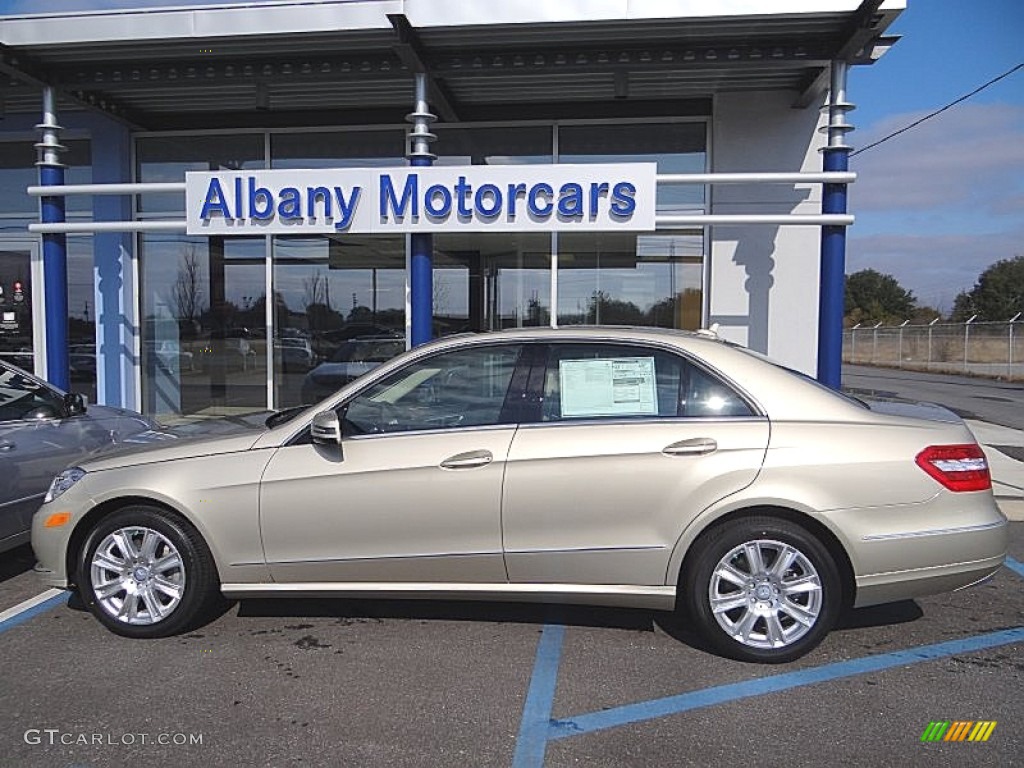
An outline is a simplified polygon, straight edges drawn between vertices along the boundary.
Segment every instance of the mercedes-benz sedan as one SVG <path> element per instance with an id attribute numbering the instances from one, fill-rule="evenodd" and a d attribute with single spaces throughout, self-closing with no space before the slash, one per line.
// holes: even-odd
<path id="1" fill-rule="evenodd" d="M 32 526 L 39 571 L 51 586 L 77 588 L 96 617 L 112 631 L 131 637 L 158 637 L 194 627 L 226 597 L 324 595 L 556 601 L 679 610 L 721 653 L 747 660 L 781 663 L 801 656 L 821 641 L 845 606 L 862 606 L 962 588 L 992 576 L 1004 560 L 1008 523 L 994 503 L 985 456 L 964 424 L 878 412 L 749 352 L 706 335 L 648 329 L 577 328 L 524 330 L 447 338 L 399 355 L 299 415 L 278 417 L 262 430 L 239 435 L 175 441 L 79 464 L 56 477 Z"/>

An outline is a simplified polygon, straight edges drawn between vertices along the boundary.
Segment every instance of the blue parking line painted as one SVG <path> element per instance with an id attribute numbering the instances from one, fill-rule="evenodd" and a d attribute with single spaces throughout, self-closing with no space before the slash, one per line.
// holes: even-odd
<path id="1" fill-rule="evenodd" d="M 1005 560 L 1005 565 L 1022 577 L 1024 577 L 1024 564 L 1011 557 L 1007 556 Z"/>
<path id="2" fill-rule="evenodd" d="M 16 606 L 0 614 L 0 634 L 28 621 L 34 617 L 68 601 L 71 593 L 66 591 L 50 590 L 53 594 L 43 593 Z"/>
<path id="3" fill-rule="evenodd" d="M 1024 641 L 1024 626 L 1011 629 L 884 654 L 866 657 L 734 684 L 719 686 L 615 708 L 551 722 L 548 739 L 557 740 L 756 696 L 779 692 L 799 687 L 938 659 Z"/>
<path id="4" fill-rule="evenodd" d="M 512 764 L 513 768 L 542 768 L 548 739 L 548 732 L 551 721 L 551 712 L 557 681 L 557 675 L 565 629 L 563 625 L 545 625 L 538 645 L 533 672 L 525 703 Z"/>

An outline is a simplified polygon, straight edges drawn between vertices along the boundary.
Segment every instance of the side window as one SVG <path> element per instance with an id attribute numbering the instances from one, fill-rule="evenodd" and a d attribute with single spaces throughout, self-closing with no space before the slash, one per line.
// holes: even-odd
<path id="1" fill-rule="evenodd" d="M 349 402 L 345 413 L 344 430 L 346 435 L 401 432 L 492 425 L 502 423 L 502 411 L 521 348 L 520 344 L 472 348 L 442 353 L 406 366 L 381 380 Z"/>
<path id="2" fill-rule="evenodd" d="M 563 344 L 550 346 L 545 372 L 541 408 L 541 420 L 547 422 L 600 418 L 644 418 L 738 416 L 752 415 L 752 411 L 742 399 L 726 385 L 681 357 L 658 349 L 627 345 L 595 344 Z"/>
<path id="3" fill-rule="evenodd" d="M 691 417 L 739 417 L 756 415 L 747 403 L 734 391 L 723 382 L 687 362 L 687 374 L 685 378 L 685 384 L 680 401 L 680 415 Z"/>
<path id="4" fill-rule="evenodd" d="M 62 412 L 61 398 L 55 393 L 31 379 L 14 371 L 0 368 L 0 422 L 20 420 L 43 414 L 53 417 L 59 416 Z"/>

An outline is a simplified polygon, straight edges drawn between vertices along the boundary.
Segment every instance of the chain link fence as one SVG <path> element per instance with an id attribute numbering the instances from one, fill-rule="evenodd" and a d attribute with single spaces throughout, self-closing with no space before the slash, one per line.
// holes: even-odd
<path id="1" fill-rule="evenodd" d="M 844 331 L 843 362 L 939 372 L 967 373 L 986 376 L 1024 379 L 1024 322 L 1008 322 L 1004 321 L 913 325 L 854 327 Z"/>

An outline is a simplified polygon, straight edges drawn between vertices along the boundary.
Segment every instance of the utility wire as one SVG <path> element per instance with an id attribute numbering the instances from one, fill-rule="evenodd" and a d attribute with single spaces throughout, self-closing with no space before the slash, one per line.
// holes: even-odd
<path id="1" fill-rule="evenodd" d="M 912 129 L 958 104 L 968 99 L 1016 72 L 1024 67 L 1023 61 L 1011 69 L 1001 74 L 970 92 L 937 110 L 890 134 L 877 141 L 851 153 L 850 157 L 860 154 Z"/>

